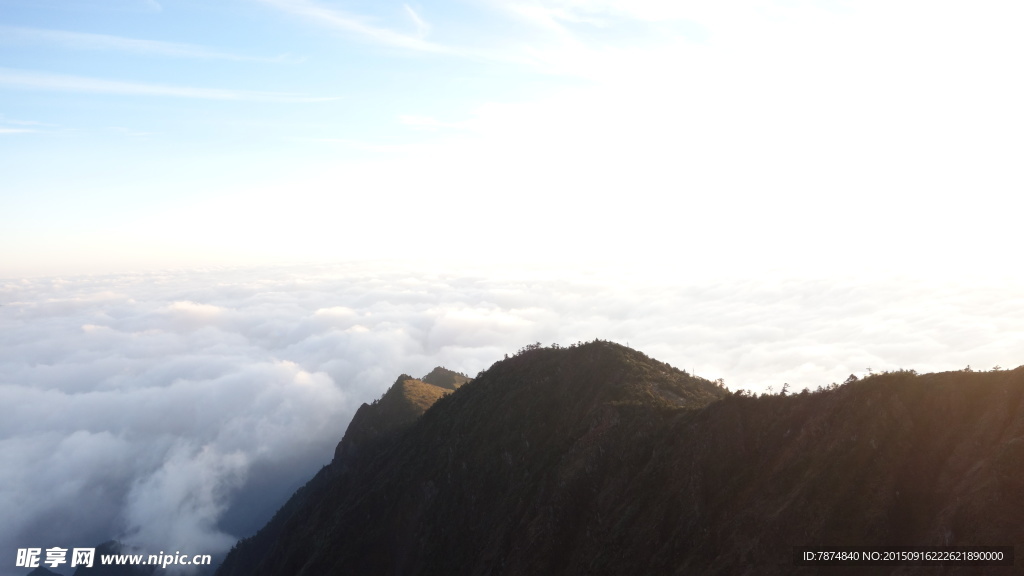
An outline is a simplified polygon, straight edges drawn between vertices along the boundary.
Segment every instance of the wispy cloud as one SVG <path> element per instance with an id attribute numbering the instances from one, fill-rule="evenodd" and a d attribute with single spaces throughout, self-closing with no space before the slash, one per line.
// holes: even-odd
<path id="1" fill-rule="evenodd" d="M 400 123 L 414 128 L 431 130 L 444 129 L 459 129 L 465 127 L 464 123 L 454 122 L 445 122 L 429 116 L 409 115 L 402 115 L 398 117 Z"/>
<path id="2" fill-rule="evenodd" d="M 77 50 L 110 51 L 118 51 L 142 54 L 187 58 L 269 62 L 280 62 L 293 60 L 286 55 L 270 58 L 239 55 L 204 46 L 185 43 L 168 42 L 124 37 L 111 35 L 25 27 L 4 26 L 0 24 L 0 42 L 28 44 L 49 44 Z"/>
<path id="3" fill-rule="evenodd" d="M 403 7 L 406 12 L 415 25 L 418 31 L 418 37 L 422 38 L 426 36 L 430 29 L 430 25 L 422 19 L 416 11 L 412 7 L 407 4 L 403 4 Z"/>
<path id="4" fill-rule="evenodd" d="M 456 53 L 455 49 L 424 40 L 420 35 L 425 34 L 430 26 L 414 11 L 409 6 L 405 6 L 406 11 L 413 19 L 419 35 L 411 35 L 371 24 L 361 17 L 325 7 L 309 0 L 260 0 L 265 3 L 292 14 L 306 18 L 328 27 L 352 33 L 377 43 L 424 52 L 443 53 Z"/>
<path id="5" fill-rule="evenodd" d="M 23 120 L 11 119 L 6 117 L 2 114 L 0 114 L 0 124 L 5 124 L 23 126 L 56 126 L 54 125 L 41 122 L 37 121 Z"/>
<path id="6" fill-rule="evenodd" d="M 297 103 L 321 102 L 338 99 L 334 97 L 316 97 L 291 93 L 234 90 L 119 81 L 69 75 L 53 74 L 42 72 L 0 68 L 0 85 L 5 85 L 24 88 L 44 90 L 136 96 L 150 96 L 235 101 L 251 101 Z"/>
<path id="7" fill-rule="evenodd" d="M 7 118 L 2 114 L 0 114 L 0 134 L 36 133 L 41 132 L 43 128 L 50 127 L 54 127 L 55 125 L 36 121 L 20 120 Z"/>
<path id="8" fill-rule="evenodd" d="M 407 149 L 407 146 L 398 144 L 382 144 L 347 138 L 333 138 L 328 137 L 324 138 L 295 138 L 296 141 L 317 142 L 332 144 L 336 144 L 358 150 L 372 152 L 394 152 Z"/>
<path id="9" fill-rule="evenodd" d="M 107 127 L 107 130 L 127 136 L 132 137 L 141 137 L 150 136 L 156 134 L 153 132 L 149 132 L 134 130 L 128 128 L 115 126 L 110 126 L 112 127 Z"/>

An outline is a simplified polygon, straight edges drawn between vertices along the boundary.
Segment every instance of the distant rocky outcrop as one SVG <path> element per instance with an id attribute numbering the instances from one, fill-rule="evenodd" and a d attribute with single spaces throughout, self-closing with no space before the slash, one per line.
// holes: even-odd
<path id="1" fill-rule="evenodd" d="M 436 367 L 428 374 L 421 379 L 425 383 L 450 390 L 455 390 L 470 381 L 469 377 L 463 374 L 449 370 L 443 367 Z"/>
<path id="2" fill-rule="evenodd" d="M 346 456 L 351 457 L 359 450 L 369 444 L 373 444 L 381 438 L 409 426 L 441 397 L 455 390 L 471 379 L 463 375 L 438 366 L 422 379 L 415 379 L 405 374 L 401 375 L 383 396 L 371 404 L 362 404 L 354 416 L 343 438 L 339 443 L 335 452 L 335 461 L 341 462 Z"/>
<path id="3" fill-rule="evenodd" d="M 622 346 L 600 341 L 566 348 L 530 346 L 452 392 L 434 393 L 429 382 L 403 377 L 349 428 L 353 450 L 340 447 L 335 460 L 298 492 L 260 533 L 239 542 L 217 572 L 221 576 L 364 574 L 805 574 L 837 572 L 791 564 L 794 545 L 1010 545 L 1024 547 L 1024 370 L 917 375 L 909 371 L 877 375 L 817 392 L 759 397 L 735 393 Z M 933 574 L 933 567 L 878 568 L 870 573 Z M 977 568 L 946 568 L 943 574 L 978 574 Z M 1012 573 L 991 568 L 985 574 Z"/>

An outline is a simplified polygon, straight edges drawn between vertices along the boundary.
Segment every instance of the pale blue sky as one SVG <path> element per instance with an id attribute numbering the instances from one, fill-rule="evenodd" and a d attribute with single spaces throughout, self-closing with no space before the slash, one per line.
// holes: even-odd
<path id="1" fill-rule="evenodd" d="M 112 271 L 169 266 L 319 262 L 383 258 L 632 262 L 643 266 L 678 260 L 707 273 L 762 266 L 805 272 L 823 267 L 899 270 L 910 262 L 929 271 L 956 260 L 989 270 L 1011 263 L 1020 205 L 1024 90 L 1014 71 L 1022 69 L 1021 9 L 1016 2 L 947 3 L 923 2 L 673 2 L 609 0 L 467 0 L 448 2 L 365 2 L 330 0 L 0 0 L 0 276 Z"/>

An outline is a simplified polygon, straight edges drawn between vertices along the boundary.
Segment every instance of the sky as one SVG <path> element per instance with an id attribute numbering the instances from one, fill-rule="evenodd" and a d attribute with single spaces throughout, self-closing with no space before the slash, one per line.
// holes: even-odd
<path id="1" fill-rule="evenodd" d="M 438 364 L 472 375 L 526 344 L 610 339 L 736 389 L 813 388 L 873 371 L 1013 368 L 1024 361 L 1024 273 L 1017 264 L 1024 179 L 1023 38 L 1018 31 L 1024 10 L 1018 2 L 815 1 L 471 0 L 412 2 L 313 0 L 0 0 L 0 407 L 0 460 L 22 464 L 0 470 L 0 575 L 10 575 L 16 547 L 93 545 L 115 536 L 142 549 L 221 553 L 264 523 L 286 497 L 327 462 L 355 409 L 381 395 L 401 372 L 421 377 Z"/>
<path id="2" fill-rule="evenodd" d="M 1021 184 L 1024 85 L 1019 79 L 1024 40 L 1016 31 L 1023 11 L 1018 2 L 925 2 L 750 0 L 726 3 L 605 0 L 469 0 L 417 3 L 314 0 L 0 0 L 0 277 L 149 270 L 175 266 L 290 264 L 404 258 L 475 264 L 490 262 L 609 265 L 685 263 L 691 273 L 713 275 L 751 269 L 905 271 L 1011 268 Z"/>

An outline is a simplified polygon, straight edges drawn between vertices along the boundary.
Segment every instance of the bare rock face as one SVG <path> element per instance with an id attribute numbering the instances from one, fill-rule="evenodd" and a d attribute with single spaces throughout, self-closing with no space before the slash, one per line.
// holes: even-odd
<path id="1" fill-rule="evenodd" d="M 436 370 L 419 381 L 403 375 L 378 402 L 361 407 L 340 445 L 334 462 L 303 487 L 258 534 L 239 543 L 219 569 L 220 575 L 429 574 L 764 574 L 817 573 L 818 569 L 792 566 L 793 545 L 1024 545 L 1024 369 L 990 373 L 882 374 L 816 393 L 755 397 L 736 394 L 623 346 L 601 341 L 565 348 L 528 347 L 454 390 L 441 386 L 451 379 Z M 879 569 L 873 573 L 925 574 L 932 567 Z M 975 568 L 948 569 L 944 573 L 977 573 Z"/>

